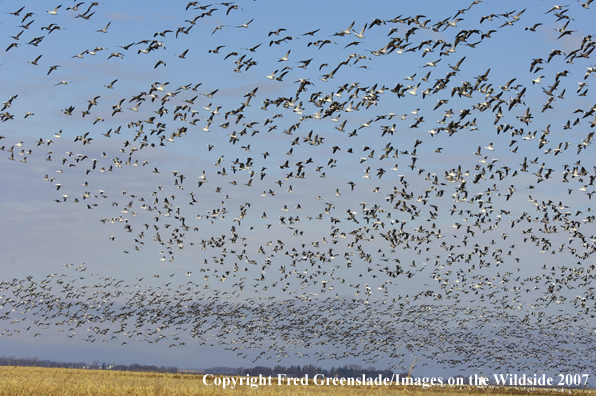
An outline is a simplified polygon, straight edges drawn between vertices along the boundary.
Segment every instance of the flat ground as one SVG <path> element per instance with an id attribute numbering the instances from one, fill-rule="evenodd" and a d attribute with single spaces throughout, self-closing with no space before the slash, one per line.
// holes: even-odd
<path id="1" fill-rule="evenodd" d="M 261 395 L 353 395 L 394 395 L 415 396 L 420 395 L 437 396 L 445 394 L 450 396 L 476 394 L 504 395 L 523 394 L 541 395 L 572 394 L 592 394 L 591 390 L 557 389 L 522 389 L 489 387 L 484 389 L 468 387 L 432 387 L 425 390 L 418 387 L 380 386 L 318 386 L 311 383 L 307 385 L 278 385 L 274 377 L 271 385 L 260 386 L 254 389 L 244 384 L 233 389 L 223 389 L 222 385 L 205 385 L 203 375 L 126 372 L 98 370 L 64 369 L 29 367 L 0 366 L 0 396 L 7 395 L 53 395 L 85 396 L 98 395 L 166 395 L 170 396 L 193 395 L 244 395 L 250 393 Z M 205 378 L 208 384 L 213 384 L 216 378 L 223 381 L 224 377 L 210 377 Z"/>

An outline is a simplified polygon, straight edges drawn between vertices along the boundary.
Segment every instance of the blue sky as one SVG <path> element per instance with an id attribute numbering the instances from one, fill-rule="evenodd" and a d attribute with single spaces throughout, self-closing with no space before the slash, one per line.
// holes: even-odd
<path id="1" fill-rule="evenodd" d="M 49 274 L 81 277 L 76 285 L 112 277 L 151 292 L 171 281 L 177 286 L 189 281 L 232 296 L 230 301 L 259 297 L 280 299 L 362 299 L 362 303 L 415 297 L 432 305 L 494 307 L 513 302 L 510 314 L 530 317 L 538 330 L 537 311 L 556 318 L 561 308 L 581 316 L 584 326 L 594 326 L 585 310 L 578 307 L 577 295 L 593 298 L 585 276 L 594 244 L 592 201 L 594 171 L 591 138 L 593 119 L 590 7 L 577 2 L 562 7 L 532 2 L 425 2 L 421 3 L 340 1 L 285 3 L 266 1 L 203 4 L 143 2 L 84 4 L 62 4 L 56 11 L 46 2 L 17 3 L 3 0 L 0 20 L 3 121 L 0 125 L 2 153 L 2 237 L 0 259 L 4 281 L 34 276 L 39 282 Z M 83 349 L 91 360 L 131 363 L 140 361 L 182 367 L 249 366 L 253 363 L 225 350 L 227 340 L 209 349 L 190 340 L 183 349 L 142 342 L 127 346 L 115 341 L 92 345 L 80 337 L 66 338 L 50 326 L 37 338 L 23 330 L 5 345 L 6 354 L 75 361 Z M 313 363 L 307 358 L 286 357 L 280 363 Z M 547 286 L 567 278 L 555 295 Z M 429 363 L 423 370 L 438 371 L 447 368 Z M 391 230 L 395 230 L 400 243 L 390 246 Z M 479 300 L 478 289 L 488 296 L 492 288 L 499 294 Z M 398 267 L 404 272 L 395 279 L 387 274 Z M 345 346 L 335 342 L 325 348 L 343 351 Z M 87 273 L 71 273 L 83 262 Z M 361 361 L 355 356 L 338 364 Z M 557 307 L 546 303 L 554 294 Z M 380 364 L 393 364 L 385 355 Z M 221 237 L 225 244 L 208 243 Z"/>

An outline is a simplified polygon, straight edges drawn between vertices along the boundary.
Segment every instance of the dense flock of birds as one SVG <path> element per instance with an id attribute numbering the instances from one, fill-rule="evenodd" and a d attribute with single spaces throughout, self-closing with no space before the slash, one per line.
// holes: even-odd
<path id="1" fill-rule="evenodd" d="M 154 248 L 165 268 L 185 266 L 184 274 L 141 274 L 133 283 L 81 264 L 64 264 L 64 269 L 44 277 L 36 275 L 0 282 L 0 319 L 10 324 L 0 335 L 3 339 L 24 330 L 57 328 L 69 337 L 85 337 L 85 341 L 166 343 L 178 348 L 193 339 L 204 345 L 223 345 L 248 359 L 300 356 L 321 359 L 360 357 L 372 362 L 388 358 L 395 367 L 407 366 L 410 353 L 449 367 L 581 371 L 591 364 L 572 357 L 594 354 L 594 213 L 590 207 L 596 176 L 592 143 L 596 121 L 596 106 L 587 94 L 596 69 L 590 58 L 596 43 L 576 20 L 591 16 L 590 1 L 551 6 L 521 2 L 518 10 L 497 10 L 503 4 L 478 0 L 438 20 L 422 15 L 382 15 L 370 21 L 335 20 L 312 30 L 280 26 L 270 31 L 268 16 L 251 14 L 257 2 L 198 3 L 178 4 L 184 19 L 167 18 L 149 35 L 124 27 L 115 34 L 119 20 L 106 19 L 111 4 L 83 2 L 42 11 L 26 5 L 7 13 L 3 23 L 12 29 L 1 67 L 18 67 L 43 89 L 10 93 L 1 107 L 3 166 L 10 173 L 33 164 L 43 169 L 55 202 L 112 227 L 102 238 L 106 245 L 125 239 L 124 263 L 142 250 Z M 82 74 L 93 66 L 116 74 L 117 78 L 88 82 Z M 550 39 L 551 51 L 536 55 L 528 42 Z M 71 50 L 89 35 L 98 46 Z M 42 126 L 30 123 L 47 112 L 52 120 Z M 190 155 L 195 162 L 183 170 L 173 168 Z M 39 55 L 28 60 L 20 53 L 34 46 Z M 58 91 L 60 99 L 48 103 L 44 93 Z M 507 59 L 491 59 L 497 52 L 510 53 Z M 67 32 L 81 31 L 80 40 Z"/>

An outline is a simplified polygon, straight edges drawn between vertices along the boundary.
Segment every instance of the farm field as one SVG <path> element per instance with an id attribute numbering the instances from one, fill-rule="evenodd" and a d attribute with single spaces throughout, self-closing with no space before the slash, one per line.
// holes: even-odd
<path id="1" fill-rule="evenodd" d="M 310 385 L 277 385 L 275 378 L 271 386 L 262 386 L 252 389 L 248 385 L 237 386 L 233 389 L 224 389 L 220 386 L 212 385 L 206 386 L 201 375 L 111 371 L 97 370 L 62 369 L 30 367 L 0 366 L 0 395 L 57 395 L 84 396 L 103 395 L 130 395 L 138 396 L 161 395 L 179 396 L 184 395 L 238 395 L 242 394 L 275 395 L 285 394 L 298 395 L 400 395 L 408 396 L 421 395 L 474 395 L 479 394 L 502 395 L 522 394 L 543 395 L 552 395 L 562 393 L 560 389 L 516 389 L 512 388 L 434 387 L 423 389 L 418 387 L 378 386 L 342 386 Z M 564 394 L 592 394 L 591 390 L 564 389 Z M 209 377 L 208 383 L 213 383 L 213 378 Z"/>

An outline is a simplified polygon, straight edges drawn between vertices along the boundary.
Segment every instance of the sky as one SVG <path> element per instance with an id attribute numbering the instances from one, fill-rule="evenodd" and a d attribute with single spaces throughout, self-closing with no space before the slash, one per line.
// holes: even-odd
<path id="1" fill-rule="evenodd" d="M 141 363 L 187 367 L 319 364 L 326 367 L 363 362 L 380 368 L 409 367 L 414 356 L 423 356 L 419 373 L 485 372 L 499 369 L 556 372 L 579 364 L 564 358 L 569 352 L 591 352 L 594 329 L 591 276 L 595 237 L 591 204 L 595 174 L 592 134 L 596 121 L 590 87 L 593 72 L 590 4 L 555 5 L 520 1 L 389 2 L 327 1 L 279 2 L 259 0 L 228 3 L 145 2 L 61 3 L 0 1 L 2 108 L 0 115 L 2 237 L 0 247 L 4 304 L 2 354 L 66 361 Z M 192 304 L 219 309 L 201 312 L 213 326 L 199 337 L 192 331 Z M 545 359 L 530 346 L 541 342 L 552 347 L 552 360 Z M 115 308 L 83 325 L 99 304 Z M 401 330 L 411 338 L 391 352 Z M 48 303 L 53 300 L 72 301 L 67 310 Z M 25 284 L 31 293 L 24 300 L 14 299 Z M 425 321 L 391 317 L 396 310 Z M 513 352 L 506 346 L 518 343 L 530 349 Z M 293 321 L 292 307 L 300 307 L 301 321 Z M 464 346 L 466 338 L 493 342 Z M 118 334 L 115 320 L 132 329 Z M 76 331 L 59 318 L 77 320 Z M 335 305 L 344 318 L 324 308 Z M 226 309 L 239 315 L 228 323 Z M 69 296 L 69 284 L 80 292 Z"/>

